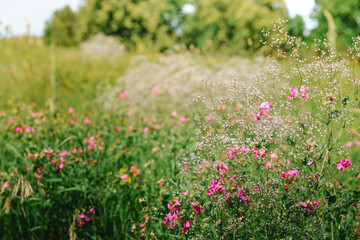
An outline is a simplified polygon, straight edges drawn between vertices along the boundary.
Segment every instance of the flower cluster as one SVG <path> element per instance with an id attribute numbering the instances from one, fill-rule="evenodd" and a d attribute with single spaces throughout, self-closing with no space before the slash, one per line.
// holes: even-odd
<path id="1" fill-rule="evenodd" d="M 309 98 L 309 94 L 305 94 L 309 91 L 309 87 L 307 87 L 301 86 L 300 88 L 301 94 L 299 91 L 298 87 L 297 86 L 294 88 L 290 89 L 290 93 L 291 93 L 288 97 L 290 100 L 295 98 L 300 93 L 300 95 L 302 98 L 308 99 Z"/>
<path id="2" fill-rule="evenodd" d="M 78 227 L 82 227 L 87 222 L 91 221 L 91 217 L 90 215 L 86 215 L 82 213 L 77 216 L 77 225 Z M 89 213 L 91 214 L 95 214 L 95 212 L 94 208 L 90 208 Z"/>
<path id="3" fill-rule="evenodd" d="M 337 169 L 341 171 L 344 171 L 347 167 L 352 165 L 352 162 L 351 161 L 347 159 L 344 159 L 336 163 Z"/>

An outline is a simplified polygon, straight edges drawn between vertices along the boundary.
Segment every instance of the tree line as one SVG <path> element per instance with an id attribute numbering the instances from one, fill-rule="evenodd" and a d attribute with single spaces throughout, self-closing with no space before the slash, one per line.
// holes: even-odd
<path id="1" fill-rule="evenodd" d="M 359 35 L 360 25 L 360 2 L 356 0 L 316 0 L 316 6 L 312 14 L 312 18 L 318 21 L 318 26 L 312 30 L 308 37 L 304 37 L 305 25 L 301 16 L 289 18 L 288 11 L 284 0 L 86 0 L 76 13 L 68 7 L 56 11 L 46 24 L 44 35 L 45 42 L 63 46 L 75 46 L 97 34 L 101 33 L 118 38 L 130 51 L 145 48 L 155 51 L 164 51 L 172 48 L 176 45 L 186 48 L 196 48 L 204 52 L 220 52 L 234 54 L 257 51 L 260 47 L 261 30 L 270 26 L 271 22 L 280 19 L 288 19 L 288 30 L 291 35 L 299 37 L 312 39 L 317 38 L 323 39 L 329 37 L 329 30 L 335 31 L 337 44 L 341 47 L 349 46 L 352 37 Z M 329 23 L 336 27 L 329 28 Z"/>

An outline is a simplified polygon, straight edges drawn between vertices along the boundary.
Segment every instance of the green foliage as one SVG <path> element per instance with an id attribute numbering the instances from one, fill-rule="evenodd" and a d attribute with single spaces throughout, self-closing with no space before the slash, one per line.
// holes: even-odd
<path id="1" fill-rule="evenodd" d="M 102 32 L 108 35 L 118 36 L 123 43 L 131 49 L 146 47 L 155 50 L 161 50 L 166 49 L 172 46 L 174 42 L 173 36 L 172 22 L 174 14 L 173 13 L 176 9 L 175 1 L 151 0 L 140 1 L 136 0 L 117 1 L 109 0 L 88 0 L 86 5 L 80 9 L 80 32 L 83 40 L 97 33 Z"/>
<path id="2" fill-rule="evenodd" d="M 305 24 L 303 19 L 300 15 L 296 15 L 294 18 L 290 18 L 287 24 L 289 35 L 297 37 L 301 37 L 304 38 Z"/>
<path id="3" fill-rule="evenodd" d="M 74 46 L 78 44 L 78 35 L 77 24 L 78 18 L 77 14 L 70 9 L 71 8 L 67 6 L 62 9 L 55 12 L 51 19 L 46 23 L 46 27 L 44 31 L 44 39 L 45 43 L 49 44 L 53 43 L 60 46 L 64 46 L 68 47 L 70 46 Z"/>
<path id="4" fill-rule="evenodd" d="M 357 0 L 349 0 L 345 1 L 339 0 L 316 0 L 317 5 L 313 13 L 312 17 L 318 21 L 318 26 L 311 32 L 310 39 L 316 38 L 319 39 L 326 39 L 329 28 L 329 24 L 324 12 L 325 9 L 331 14 L 335 22 L 336 33 L 338 37 L 337 44 L 340 49 L 344 50 L 348 48 L 351 44 L 352 38 L 358 36 L 360 32 L 360 2 Z"/>
<path id="5" fill-rule="evenodd" d="M 245 50 L 254 51 L 260 48 L 259 40 L 261 35 L 261 30 L 267 26 L 273 21 L 279 18 L 284 18 L 288 15 L 283 0 L 262 0 L 258 1 L 244 0 L 227 0 L 223 1 L 217 0 L 199 0 L 194 2 L 196 10 L 194 14 L 186 17 L 184 32 L 185 41 L 187 45 L 193 44 L 205 52 L 212 51 L 224 51 L 224 49 L 232 53 L 243 53 Z"/>

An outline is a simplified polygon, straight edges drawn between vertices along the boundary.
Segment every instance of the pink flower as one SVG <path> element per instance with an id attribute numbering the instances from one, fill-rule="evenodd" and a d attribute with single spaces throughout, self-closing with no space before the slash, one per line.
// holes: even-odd
<path id="1" fill-rule="evenodd" d="M 277 159 L 278 157 L 279 156 L 275 153 L 272 153 L 270 156 L 270 158 Z"/>
<path id="2" fill-rule="evenodd" d="M 165 180 L 161 179 L 158 181 L 157 182 L 161 188 L 162 187 L 164 186 L 164 181 Z"/>
<path id="3" fill-rule="evenodd" d="M 185 196 L 188 196 L 189 194 L 188 190 L 187 192 L 186 190 L 184 193 Z"/>
<path id="4" fill-rule="evenodd" d="M 229 170 L 227 166 L 220 166 L 219 165 L 218 170 L 223 173 L 227 173 Z"/>
<path id="5" fill-rule="evenodd" d="M 158 93 L 159 89 L 160 88 L 156 86 L 154 87 L 153 87 L 151 91 L 153 95 L 156 95 Z"/>
<path id="6" fill-rule="evenodd" d="M 68 108 L 68 113 L 70 114 L 74 113 L 74 108 L 70 108 L 72 107 Z"/>
<path id="7" fill-rule="evenodd" d="M 59 165 L 59 169 L 63 169 L 64 168 L 64 164 L 62 163 Z"/>
<path id="8" fill-rule="evenodd" d="M 287 191 L 289 188 L 287 184 L 284 186 L 285 191 Z"/>
<path id="9" fill-rule="evenodd" d="M 114 132 L 118 132 L 120 128 L 117 126 L 114 127 Z"/>
<path id="10" fill-rule="evenodd" d="M 167 205 L 167 206 L 171 213 L 175 213 L 180 211 L 180 209 L 178 208 L 174 210 L 175 207 L 177 206 L 181 206 L 181 199 L 180 201 L 178 200 L 174 200 L 170 201 Z"/>
<path id="11" fill-rule="evenodd" d="M 17 133 L 19 133 L 23 131 L 23 129 L 19 126 L 18 126 L 13 130 Z"/>
<path id="12" fill-rule="evenodd" d="M 260 193 L 259 187 L 257 185 L 253 190 L 258 193 Z"/>
<path id="13" fill-rule="evenodd" d="M 61 151 L 60 153 L 59 151 L 59 156 L 65 157 L 66 155 L 67 157 L 68 151 Z"/>
<path id="14" fill-rule="evenodd" d="M 307 204 L 304 202 L 300 202 L 300 205 L 305 208 L 307 207 Z"/>
<path id="15" fill-rule="evenodd" d="M 132 132 L 133 132 L 134 128 L 134 126 L 130 125 L 129 127 L 129 131 Z"/>
<path id="16" fill-rule="evenodd" d="M 78 215 L 77 219 L 80 220 L 84 218 L 85 217 L 84 214 L 79 214 L 81 215 Z"/>
<path id="17" fill-rule="evenodd" d="M 218 220 L 217 223 L 219 225 L 221 225 L 221 220 Z"/>
<path id="18" fill-rule="evenodd" d="M 41 168 L 37 168 L 37 172 L 40 174 L 42 171 L 42 169 Z"/>
<path id="19" fill-rule="evenodd" d="M 299 173 L 298 170 L 291 170 L 287 172 L 282 172 L 281 177 L 283 178 L 292 177 L 296 178 L 299 177 Z"/>
<path id="20" fill-rule="evenodd" d="M 250 148 L 248 147 L 242 146 L 241 151 L 242 153 L 247 154 L 250 152 Z"/>
<path id="21" fill-rule="evenodd" d="M 171 115 L 173 118 L 177 117 L 177 113 L 178 112 L 174 111 L 171 113 Z"/>
<path id="22" fill-rule="evenodd" d="M 206 116 L 205 119 L 206 121 L 210 123 L 210 122 L 214 122 L 215 121 L 215 117 L 211 116 Z"/>
<path id="23" fill-rule="evenodd" d="M 152 153 L 156 153 L 157 152 L 157 148 L 153 148 L 152 151 Z"/>
<path id="24" fill-rule="evenodd" d="M 266 162 L 264 168 L 264 169 L 268 169 L 272 166 L 272 162 Z"/>
<path id="25" fill-rule="evenodd" d="M 71 153 L 74 154 L 78 153 L 77 152 L 76 148 L 75 150 L 74 148 Z"/>
<path id="26" fill-rule="evenodd" d="M 25 132 L 27 133 L 31 133 L 35 132 L 35 129 L 34 128 L 27 125 L 25 127 Z"/>
<path id="27" fill-rule="evenodd" d="M 337 169 L 341 171 L 345 170 L 346 167 L 347 169 L 347 167 L 352 165 L 352 162 L 351 161 L 347 159 L 344 159 L 336 163 L 337 165 Z"/>
<path id="28" fill-rule="evenodd" d="M 85 118 L 84 121 L 84 125 L 86 125 L 91 124 L 91 120 L 89 118 Z"/>
<path id="29" fill-rule="evenodd" d="M 235 111 L 241 111 L 239 110 L 243 109 L 243 105 L 241 104 L 237 104 L 235 107 Z"/>
<path id="30" fill-rule="evenodd" d="M 3 184 L 1 185 L 3 189 L 9 188 L 9 186 L 10 186 L 8 182 L 3 182 L 5 183 L 1 183 Z"/>
<path id="31" fill-rule="evenodd" d="M 95 209 L 94 208 L 90 208 L 89 212 L 92 214 L 96 213 L 95 212 Z"/>
<path id="32" fill-rule="evenodd" d="M 189 120 L 185 117 L 181 117 L 179 121 L 182 123 L 185 123 Z"/>
<path id="33" fill-rule="evenodd" d="M 306 164 L 308 165 L 311 166 L 309 165 L 314 165 L 314 162 L 312 161 Z"/>
<path id="34" fill-rule="evenodd" d="M 145 127 L 143 131 L 143 134 L 145 134 L 149 132 L 151 130 L 147 127 Z"/>
<path id="35" fill-rule="evenodd" d="M 89 222 L 90 220 L 90 216 L 85 216 L 85 221 Z"/>
<path id="36" fill-rule="evenodd" d="M 125 99 L 128 95 L 128 91 L 125 91 L 121 93 L 120 92 L 119 97 L 121 99 Z"/>
<path id="37" fill-rule="evenodd" d="M 198 203 L 193 203 L 192 201 L 191 206 L 195 212 L 195 213 L 200 214 L 202 210 L 204 207 L 199 205 Z"/>
<path id="38" fill-rule="evenodd" d="M 191 226 L 191 222 L 190 221 L 186 221 L 184 224 L 184 227 L 181 229 L 184 235 L 188 234 L 187 233 L 188 228 Z"/>

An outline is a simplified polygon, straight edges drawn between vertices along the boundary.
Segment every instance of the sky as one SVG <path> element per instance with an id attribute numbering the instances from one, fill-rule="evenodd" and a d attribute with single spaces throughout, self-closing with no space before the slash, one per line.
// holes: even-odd
<path id="1" fill-rule="evenodd" d="M 52 15 L 54 11 L 62 8 L 68 4 L 73 10 L 77 10 L 79 6 L 84 1 L 80 0 L 0 0 L 0 33 L 4 34 L 5 25 L 10 25 L 12 33 L 15 35 L 20 35 L 26 33 L 27 25 L 30 24 L 30 34 L 32 35 L 41 36 L 46 22 Z M 316 23 L 309 18 L 309 16 L 314 6 L 314 0 L 285 0 L 291 17 L 295 16 L 297 14 L 303 16 L 308 30 L 316 26 Z"/>

